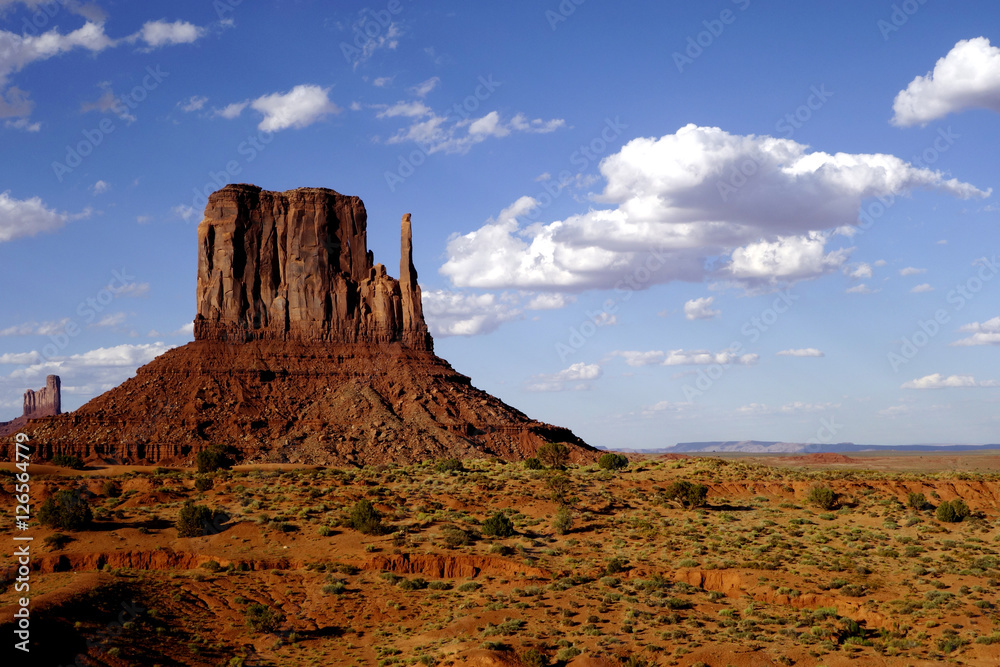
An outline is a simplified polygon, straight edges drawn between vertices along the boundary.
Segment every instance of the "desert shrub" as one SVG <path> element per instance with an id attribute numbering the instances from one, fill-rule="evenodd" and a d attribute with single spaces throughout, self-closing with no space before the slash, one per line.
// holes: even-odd
<path id="1" fill-rule="evenodd" d="M 438 462 L 435 467 L 438 472 L 463 471 L 463 466 L 462 461 L 456 458 L 447 458 L 449 459 L 444 459 Z"/>
<path id="2" fill-rule="evenodd" d="M 101 487 L 101 493 L 108 498 L 118 498 L 121 494 L 121 490 L 119 484 L 113 480 L 105 480 Z"/>
<path id="3" fill-rule="evenodd" d="M 570 490 L 571 486 L 569 477 L 564 474 L 559 473 L 555 474 L 551 474 L 546 481 L 546 485 L 552 492 L 551 497 L 553 501 L 562 504 L 566 503 L 566 497 Z"/>
<path id="4" fill-rule="evenodd" d="M 322 586 L 322 592 L 326 594 L 343 594 L 348 589 L 345 581 L 341 579 L 335 579 Z"/>
<path id="5" fill-rule="evenodd" d="M 365 534 L 377 534 L 381 533 L 383 529 L 381 514 L 368 499 L 361 499 L 355 503 L 350 512 L 349 519 L 349 525 L 356 530 Z"/>
<path id="6" fill-rule="evenodd" d="M 228 448 L 221 445 L 213 445 L 208 448 L 199 452 L 196 456 L 196 462 L 198 473 L 206 473 L 218 470 L 231 468 L 234 462 L 230 456 Z"/>
<path id="7" fill-rule="evenodd" d="M 181 509 L 175 524 L 179 537 L 197 537 L 218 532 L 217 526 L 228 517 L 222 512 L 212 510 L 204 505 L 196 505 L 189 499 Z"/>
<path id="8" fill-rule="evenodd" d="M 78 456 L 62 454 L 58 454 L 52 457 L 52 464 L 56 466 L 72 468 L 73 469 L 81 469 L 84 467 L 83 462 Z"/>
<path id="9" fill-rule="evenodd" d="M 819 508 L 825 510 L 835 509 L 837 506 L 837 495 L 830 487 L 816 486 L 809 490 L 807 497 L 807 501 Z"/>
<path id="10" fill-rule="evenodd" d="M 441 538 L 445 545 L 452 548 L 469 545 L 472 540 L 472 536 L 466 531 L 454 526 L 446 526 L 441 529 Z"/>
<path id="11" fill-rule="evenodd" d="M 920 493 L 910 492 L 907 499 L 907 506 L 915 510 L 923 510 L 927 508 L 929 504 L 924 494 Z"/>
<path id="12" fill-rule="evenodd" d="M 257 632 L 274 632 L 284 619 L 283 614 L 265 605 L 257 603 L 251 603 L 245 610 L 246 626 Z"/>
<path id="13" fill-rule="evenodd" d="M 413 579 L 403 579 L 398 582 L 398 587 L 405 591 L 409 591 L 420 590 L 428 588 L 428 583 L 423 579 L 418 577 Z"/>
<path id="14" fill-rule="evenodd" d="M 624 572 L 627 568 L 627 563 L 623 558 L 615 557 L 609 560 L 605 568 L 605 574 L 610 575 Z"/>
<path id="15" fill-rule="evenodd" d="M 514 533 L 514 528 L 513 523 L 506 515 L 501 512 L 496 512 L 483 522 L 482 531 L 485 536 L 504 538 L 511 537 Z"/>
<path id="16" fill-rule="evenodd" d="M 535 457 L 531 457 L 524 460 L 523 464 L 525 469 L 532 470 L 539 470 L 543 468 L 541 461 Z"/>
<path id="17" fill-rule="evenodd" d="M 211 560 L 201 564 L 202 568 L 214 573 L 219 571 L 223 568 L 217 560 Z"/>
<path id="18" fill-rule="evenodd" d="M 568 446 L 562 443 L 553 443 L 549 442 L 542 445 L 537 452 L 537 456 L 540 462 L 551 468 L 560 469 L 564 467 L 569 461 L 569 456 L 570 452 Z"/>
<path id="19" fill-rule="evenodd" d="M 560 535 L 565 535 L 572 529 L 573 523 L 573 515 L 567 506 L 560 506 L 555 515 L 552 526 L 554 531 Z"/>
<path id="20" fill-rule="evenodd" d="M 618 470 L 626 468 L 629 463 L 628 459 L 625 455 L 614 453 L 606 453 L 601 456 L 598 461 L 598 464 L 600 468 L 608 470 Z"/>
<path id="21" fill-rule="evenodd" d="M 203 492 L 212 489 L 214 485 L 212 478 L 208 477 L 200 477 L 195 480 L 195 489 L 200 492 Z"/>
<path id="22" fill-rule="evenodd" d="M 61 549 L 64 545 L 73 540 L 72 537 L 57 532 L 45 538 L 44 542 L 46 546 L 56 550 Z"/>
<path id="23" fill-rule="evenodd" d="M 672 482 L 663 494 L 667 500 L 677 502 L 682 506 L 689 509 L 702 506 L 706 503 L 708 489 L 707 486 L 700 484 L 695 484 L 685 480 Z"/>
<path id="24" fill-rule="evenodd" d="M 526 667 L 546 667 L 549 663 L 549 657 L 532 647 L 520 655 L 520 662 Z"/>
<path id="25" fill-rule="evenodd" d="M 58 491 L 55 495 L 48 498 L 42 505 L 38 513 L 37 517 L 40 524 L 54 528 L 73 531 L 86 529 L 93 522 L 93 516 L 90 506 L 79 489 Z"/>
<path id="26" fill-rule="evenodd" d="M 961 522 L 970 515 L 970 509 L 962 499 L 957 499 L 952 501 L 944 501 L 936 509 L 935 515 L 938 520 L 943 522 L 956 523 Z"/>

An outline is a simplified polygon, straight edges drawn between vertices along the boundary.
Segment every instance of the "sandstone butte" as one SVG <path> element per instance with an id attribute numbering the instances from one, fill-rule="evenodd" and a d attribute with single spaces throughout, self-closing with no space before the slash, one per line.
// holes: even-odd
<path id="1" fill-rule="evenodd" d="M 57 454 L 73 454 L 85 460 L 136 464 L 192 464 L 196 452 L 215 444 L 233 446 L 250 462 L 280 462 L 331 465 L 360 465 L 457 457 L 489 457 L 518 460 L 531 456 L 546 442 L 566 442 L 575 461 L 593 460 L 598 453 L 567 429 L 538 422 L 475 386 L 435 353 L 425 320 L 413 261 L 410 215 L 402 218 L 400 280 L 391 277 L 366 246 L 367 214 L 362 200 L 319 187 L 273 192 L 245 184 L 229 185 L 211 195 L 198 231 L 197 311 L 193 342 L 170 350 L 139 369 L 134 377 L 70 413 L 33 420 L 23 428 L 38 448 L 36 458 L 44 461 Z M 12 456 L 10 440 L 0 447 Z"/>
<path id="2" fill-rule="evenodd" d="M 21 416 L 9 422 L 0 422 L 0 437 L 5 437 L 15 433 L 25 425 L 29 419 L 35 419 L 43 417 L 54 416 L 61 414 L 61 378 L 56 375 L 48 375 L 46 382 L 46 386 L 37 391 L 29 389 L 25 392 L 23 400 L 23 412 Z"/>

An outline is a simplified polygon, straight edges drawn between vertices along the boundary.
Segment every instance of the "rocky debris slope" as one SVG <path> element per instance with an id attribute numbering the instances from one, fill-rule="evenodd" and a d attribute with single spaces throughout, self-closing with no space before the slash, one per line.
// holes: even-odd
<path id="1" fill-rule="evenodd" d="M 568 430 L 538 422 L 483 391 L 432 352 L 433 343 L 424 320 L 416 271 L 412 259 L 412 228 L 409 214 L 402 218 L 400 281 L 388 276 L 383 265 L 375 263 L 366 243 L 367 216 L 362 200 L 325 189 L 305 188 L 279 193 L 239 184 L 212 194 L 199 230 L 199 263 L 194 343 L 170 350 L 138 370 L 136 376 L 70 414 L 35 422 L 30 432 L 43 460 L 59 453 L 126 463 L 192 463 L 195 453 L 213 444 L 233 445 L 250 461 L 345 465 L 417 461 L 436 458 L 495 456 L 512 461 L 532 456 L 546 442 L 567 442 L 574 460 L 593 460 L 598 453 Z"/>

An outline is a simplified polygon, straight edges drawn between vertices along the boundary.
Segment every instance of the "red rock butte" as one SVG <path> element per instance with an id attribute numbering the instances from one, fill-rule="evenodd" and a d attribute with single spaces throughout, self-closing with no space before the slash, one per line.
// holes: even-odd
<path id="1" fill-rule="evenodd" d="M 362 200 L 319 187 L 272 192 L 246 184 L 228 186 L 210 195 L 198 232 L 199 256 L 194 342 L 170 350 L 137 370 L 136 376 L 73 412 L 31 421 L 25 428 L 43 460 L 60 453 L 106 462 L 188 464 L 197 452 L 213 444 L 232 445 L 251 462 L 283 462 L 333 465 L 408 462 L 437 458 L 494 456 L 513 461 L 531 456 L 546 442 L 566 442 L 575 461 L 592 460 L 599 453 L 566 429 L 538 422 L 481 390 L 437 355 L 422 312 L 421 293 L 412 259 L 412 229 L 409 213 L 402 218 L 400 279 L 391 278 L 367 248 L 367 214 Z"/>

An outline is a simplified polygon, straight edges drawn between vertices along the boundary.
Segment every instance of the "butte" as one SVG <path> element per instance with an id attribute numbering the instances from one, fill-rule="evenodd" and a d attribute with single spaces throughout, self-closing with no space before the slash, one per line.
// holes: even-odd
<path id="1" fill-rule="evenodd" d="M 197 314 L 194 321 L 194 342 L 170 350 L 139 369 L 134 377 L 70 413 L 32 421 L 25 427 L 43 460 L 58 454 L 73 454 L 85 460 L 129 464 L 190 464 L 197 452 L 216 444 L 234 447 L 247 462 L 280 462 L 329 465 L 404 463 L 445 457 L 517 460 L 533 456 L 544 442 L 566 442 L 575 461 L 593 460 L 597 452 L 567 429 L 538 422 L 476 387 L 433 352 L 433 341 L 426 325 L 413 261 L 410 215 L 402 216 L 400 279 L 392 278 L 366 247 L 367 212 L 361 199 L 318 187 L 275 192 L 243 184 L 228 186 L 210 195 L 198 232 Z"/>

